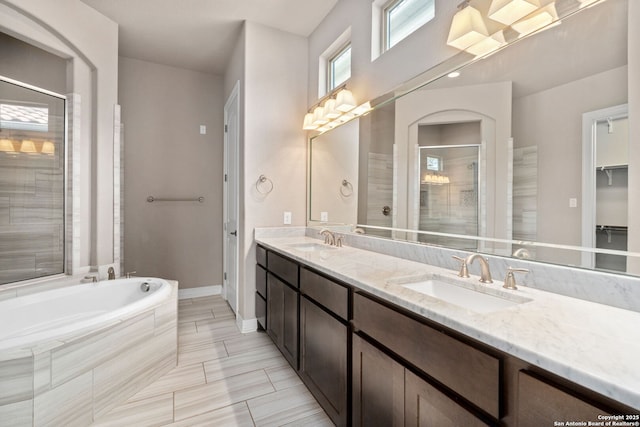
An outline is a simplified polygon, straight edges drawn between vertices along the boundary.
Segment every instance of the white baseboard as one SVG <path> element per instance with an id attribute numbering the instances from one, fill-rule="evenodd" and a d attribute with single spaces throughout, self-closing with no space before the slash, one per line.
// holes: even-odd
<path id="1" fill-rule="evenodd" d="M 242 319 L 240 315 L 236 314 L 236 323 L 241 333 L 247 333 L 254 332 L 257 330 L 258 326 L 257 319 L 255 318 L 246 320 Z"/>
<path id="2" fill-rule="evenodd" d="M 208 296 L 216 295 L 220 295 L 222 290 L 222 285 L 211 285 L 213 286 L 208 286 L 193 288 L 189 288 L 179 289 L 178 294 L 178 299 L 187 299 Z"/>

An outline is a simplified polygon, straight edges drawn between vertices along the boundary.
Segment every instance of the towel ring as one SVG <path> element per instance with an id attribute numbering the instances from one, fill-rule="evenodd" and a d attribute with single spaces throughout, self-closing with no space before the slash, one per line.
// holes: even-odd
<path id="1" fill-rule="evenodd" d="M 260 175 L 255 185 L 257 191 L 261 194 L 266 195 L 270 193 L 273 190 L 274 186 L 272 181 L 264 175 Z"/>
<path id="2" fill-rule="evenodd" d="M 341 186 L 340 187 L 340 192 L 343 197 L 350 197 L 353 193 L 353 186 L 348 180 L 344 179 Z"/>

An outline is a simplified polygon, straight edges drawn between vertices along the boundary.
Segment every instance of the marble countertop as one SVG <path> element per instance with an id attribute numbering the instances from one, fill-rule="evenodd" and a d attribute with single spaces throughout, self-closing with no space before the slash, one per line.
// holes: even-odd
<path id="1" fill-rule="evenodd" d="M 294 246 L 305 243 L 323 243 L 319 240 L 307 237 L 256 237 L 257 242 L 355 287 L 430 319 L 477 340 L 634 408 L 640 409 L 640 313 L 542 291 L 519 285 L 517 290 L 502 289 L 503 282 L 494 279 L 494 284 L 479 284 L 477 275 L 463 280 L 450 270 L 351 247 L 331 248 L 325 250 L 303 251 Z M 401 284 L 433 273 L 447 280 L 460 281 L 470 287 L 481 287 L 486 292 L 530 301 L 487 313 L 478 313 L 403 287 Z"/>

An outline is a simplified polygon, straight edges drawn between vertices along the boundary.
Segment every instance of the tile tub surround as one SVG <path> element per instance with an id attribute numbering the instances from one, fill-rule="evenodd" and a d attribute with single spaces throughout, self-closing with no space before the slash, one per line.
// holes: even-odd
<path id="1" fill-rule="evenodd" d="M 178 366 L 96 421 L 93 427 L 148 426 L 240 426 L 333 426 L 330 420 L 264 331 L 241 334 L 235 323 L 235 316 L 221 296 L 207 296 L 197 298 L 180 300 L 178 310 L 179 331 Z"/>
<path id="2" fill-rule="evenodd" d="M 0 352 L 0 426 L 43 426 L 48 425 L 85 426 L 124 401 L 166 372 L 177 365 L 177 282 L 171 282 L 171 296 L 159 304 L 140 312 L 112 321 L 96 330 L 73 333 L 29 348 Z"/>
<path id="3" fill-rule="evenodd" d="M 346 246 L 337 250 L 305 252 L 294 249 L 289 245 L 299 243 L 318 243 L 316 239 L 305 237 L 257 237 L 256 242 L 268 248 L 284 253 L 293 259 L 354 286 L 541 368 L 634 408 L 640 409 L 640 367 L 637 363 L 637 356 L 640 352 L 640 313 L 560 295 L 523 286 L 513 293 L 533 301 L 505 309 L 484 314 L 475 313 L 399 286 L 397 279 L 438 274 L 458 279 L 454 271 L 401 258 Z M 480 286 L 502 291 L 502 282 L 497 281 L 493 284 Z M 478 276 L 474 274 L 466 282 L 477 285 Z"/>

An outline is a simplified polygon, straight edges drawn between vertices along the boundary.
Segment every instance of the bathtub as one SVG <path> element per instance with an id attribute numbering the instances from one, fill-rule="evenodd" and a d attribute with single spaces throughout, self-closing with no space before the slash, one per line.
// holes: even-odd
<path id="1" fill-rule="evenodd" d="M 177 283 L 155 278 L 132 278 L 76 285 L 0 301 L 0 415 L 1 425 L 89 425 L 176 365 L 177 351 Z"/>

